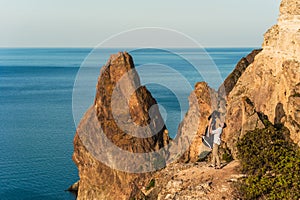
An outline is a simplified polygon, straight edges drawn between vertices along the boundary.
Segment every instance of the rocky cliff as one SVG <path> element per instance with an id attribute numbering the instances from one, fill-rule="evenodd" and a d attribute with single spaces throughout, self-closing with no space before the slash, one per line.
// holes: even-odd
<path id="1" fill-rule="evenodd" d="M 143 198 L 143 194 L 140 190 L 141 186 L 146 184 L 153 170 L 159 169 L 165 165 L 163 158 L 167 154 L 163 147 L 167 145 L 169 141 L 168 133 L 155 101 L 146 87 L 140 85 L 140 81 L 131 57 L 128 53 L 120 53 L 111 56 L 106 65 L 102 67 L 97 86 L 95 102 L 85 114 L 78 126 L 74 140 L 74 150 L 73 159 L 78 168 L 80 178 L 78 192 L 78 199 L 120 199 Z"/>
<path id="2" fill-rule="evenodd" d="M 218 91 L 218 95 L 226 99 L 226 98 L 235 86 L 238 80 L 244 72 L 248 66 L 252 63 L 253 63 L 255 56 L 263 50 L 261 49 L 257 49 L 259 50 L 254 50 L 249 54 L 245 57 L 242 58 L 235 67 L 235 68 L 228 76 L 224 81 L 222 85 L 219 87 Z"/>
<path id="3" fill-rule="evenodd" d="M 208 125 L 208 117 L 215 111 L 219 111 L 219 120 L 225 121 L 226 113 L 226 99 L 229 94 L 236 84 L 240 77 L 244 72 L 249 65 L 253 62 L 255 57 L 261 50 L 254 50 L 248 55 L 240 60 L 233 71 L 225 80 L 221 86 L 219 87 L 218 92 L 208 86 L 208 84 L 204 82 L 198 82 L 195 86 L 195 88 L 189 98 L 189 103 L 190 107 L 184 119 L 181 123 L 178 130 L 178 135 L 181 135 L 182 140 L 185 140 L 185 135 L 189 135 L 193 129 L 192 127 L 198 127 L 197 132 L 193 140 L 189 144 L 189 149 L 184 154 L 181 159 L 182 162 L 194 162 L 198 160 L 200 153 L 206 151 L 210 151 L 211 150 L 202 144 L 202 136 L 205 132 L 206 128 Z"/>
<path id="4" fill-rule="evenodd" d="M 212 111 L 216 110 L 221 113 L 221 121 L 225 118 L 228 128 L 225 129 L 223 138 L 225 147 L 229 147 L 234 156 L 236 156 L 236 142 L 248 131 L 257 128 L 264 128 L 260 116 L 262 114 L 266 115 L 273 124 L 281 126 L 285 126 L 289 129 L 292 140 L 300 146 L 300 43 L 300 2 L 296 0 L 283 0 L 280 7 L 280 15 L 277 24 L 267 31 L 264 37 L 263 49 L 255 50 L 245 57 L 241 59 L 233 71 L 219 88 L 218 93 L 209 88 L 208 84 L 202 83 L 196 84 L 194 91 L 197 101 L 190 97 L 190 108 L 179 128 L 178 134 L 189 134 L 189 127 L 197 126 L 198 130 L 195 138 L 191 143 L 189 150 L 185 153 L 182 160 L 185 162 L 197 160 L 200 152 L 207 150 L 202 146 L 201 136 L 204 132 L 207 124 L 207 117 Z M 198 122 L 192 121 L 193 117 L 188 113 L 195 113 L 200 117 Z"/>
<path id="5" fill-rule="evenodd" d="M 168 132 L 160 115 L 154 99 L 145 87 L 141 86 L 131 57 L 126 53 L 121 53 L 112 56 L 108 62 L 102 69 L 98 81 L 95 102 L 84 116 L 77 130 L 74 142 L 74 153 L 73 158 L 79 170 L 80 181 L 79 182 L 78 199 L 128 199 L 132 198 L 141 199 L 204 199 L 207 195 L 213 199 L 227 198 L 233 199 L 231 185 L 226 185 L 227 181 L 232 179 L 231 174 L 237 173 L 236 168 L 239 163 L 230 164 L 221 171 L 225 175 L 226 183 L 219 180 L 225 177 L 217 176 L 213 168 L 209 170 L 205 163 L 186 164 L 180 163 L 173 163 L 161 171 L 153 174 L 153 170 L 162 168 L 165 164 L 163 158 L 168 157 L 168 149 L 164 148 L 169 142 Z M 228 126 L 225 130 L 223 136 L 224 145 L 236 156 L 236 143 L 247 131 L 264 127 L 262 116 L 266 115 L 271 122 L 279 126 L 286 126 L 290 132 L 291 139 L 300 146 L 300 2 L 296 0 L 283 0 L 280 7 L 280 14 L 277 25 L 273 26 L 265 35 L 263 50 L 254 51 L 240 61 L 233 72 L 227 78 L 217 92 L 212 89 L 204 82 L 196 83 L 194 91 L 189 98 L 190 107 L 178 130 L 179 139 L 176 143 L 180 144 L 189 143 L 189 148 L 181 158 L 182 162 L 195 162 L 203 149 L 201 137 L 207 125 L 209 115 L 215 110 L 220 112 L 221 120 L 226 120 Z M 156 186 L 147 191 L 141 188 L 152 182 L 149 180 L 154 180 Z M 191 141 L 189 136 L 192 132 L 196 132 L 195 138 Z M 199 179 L 194 179 L 195 174 Z M 216 196 L 215 191 L 220 191 Z"/>
<path id="6" fill-rule="evenodd" d="M 263 113 L 268 116 L 269 120 L 276 125 L 285 126 L 289 129 L 292 140 L 300 146 L 300 52 L 300 2 L 297 0 L 283 0 L 280 7 L 280 14 L 277 25 L 275 25 L 266 32 L 264 36 L 263 49 L 255 58 L 252 64 L 247 67 L 238 80 L 227 97 L 227 109 L 226 120 L 228 127 L 224 133 L 224 139 L 235 155 L 235 143 L 243 134 L 246 130 L 262 127 L 256 115 L 259 113 Z"/>

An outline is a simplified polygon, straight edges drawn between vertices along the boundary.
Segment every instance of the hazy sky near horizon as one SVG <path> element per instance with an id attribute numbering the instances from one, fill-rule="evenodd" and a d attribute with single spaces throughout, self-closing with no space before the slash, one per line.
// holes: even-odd
<path id="1" fill-rule="evenodd" d="M 159 27 L 177 30 L 188 35 L 196 40 L 205 47 L 252 47 L 261 46 L 263 39 L 263 35 L 269 27 L 275 24 L 278 17 L 280 0 L 190 0 L 186 1 L 180 0 L 154 0 L 150 1 L 134 0 L 125 1 L 119 0 L 111 0 L 107 1 L 99 0 L 14 0 L 0 0 L 1 11 L 0 14 L 0 47 L 93 47 L 112 35 L 131 29 L 141 27 Z"/>

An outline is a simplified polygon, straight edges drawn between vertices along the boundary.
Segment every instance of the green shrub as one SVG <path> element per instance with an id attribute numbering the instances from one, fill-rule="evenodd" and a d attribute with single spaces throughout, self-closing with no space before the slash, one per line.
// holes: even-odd
<path id="1" fill-rule="evenodd" d="M 232 161 L 233 159 L 230 149 L 226 146 L 224 146 L 220 148 L 220 152 L 222 156 L 222 160 L 226 161 L 228 163 Z"/>
<path id="2" fill-rule="evenodd" d="M 244 199 L 300 199 L 300 151 L 298 147 L 289 140 L 289 132 L 285 127 L 277 129 L 269 123 L 264 123 L 268 127 L 258 130 L 250 131 L 237 143 L 238 153 L 238 158 L 241 160 L 242 172 L 247 174 L 246 178 L 241 179 L 239 184 L 236 185 L 240 196 Z"/>
<path id="3" fill-rule="evenodd" d="M 146 190 L 149 190 L 155 186 L 155 179 L 151 179 L 149 183 L 146 187 Z"/>
<path id="4" fill-rule="evenodd" d="M 232 155 L 229 153 L 225 152 L 222 156 L 222 160 L 226 161 L 228 163 L 232 161 L 233 159 Z"/>

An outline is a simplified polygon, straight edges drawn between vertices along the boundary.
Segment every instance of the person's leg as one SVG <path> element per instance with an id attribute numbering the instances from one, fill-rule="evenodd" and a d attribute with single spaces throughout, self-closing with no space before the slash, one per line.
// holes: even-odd
<path id="1" fill-rule="evenodd" d="M 214 148 L 216 148 L 216 157 L 217 168 L 220 168 L 221 166 L 221 164 L 219 155 L 219 151 L 218 148 L 219 150 L 219 145 L 216 145 L 216 147 L 214 145 Z"/>
<path id="2" fill-rule="evenodd" d="M 215 166 L 218 153 L 218 145 L 217 144 L 213 144 L 213 149 L 212 153 L 213 155 L 212 162 L 212 166 Z"/>
<path id="3" fill-rule="evenodd" d="M 213 154 L 212 161 L 210 167 L 215 167 L 215 164 L 216 160 L 214 155 Z"/>

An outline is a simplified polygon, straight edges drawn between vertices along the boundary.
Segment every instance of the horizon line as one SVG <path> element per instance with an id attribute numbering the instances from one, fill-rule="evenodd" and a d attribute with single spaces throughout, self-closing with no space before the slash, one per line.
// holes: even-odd
<path id="1" fill-rule="evenodd" d="M 12 46 L 14 47 L 8 46 L 0 46 L 0 49 L 40 49 L 62 49 L 66 48 L 71 49 L 89 49 L 100 48 L 109 49 L 128 48 L 142 48 L 140 47 L 136 47 L 132 46 L 122 47 L 123 46 L 117 47 L 100 47 L 82 46 L 77 46 L 79 47 L 73 46 Z M 244 45 L 246 46 L 203 46 L 203 48 L 263 48 L 260 46 L 250 46 Z M 185 49 L 196 49 L 199 47 L 179 47 L 181 46 L 176 47 L 172 46 L 173 47 L 143 47 L 146 48 L 161 48 L 178 49 L 178 48 Z M 201 48 L 200 46 L 199 48 Z"/>

